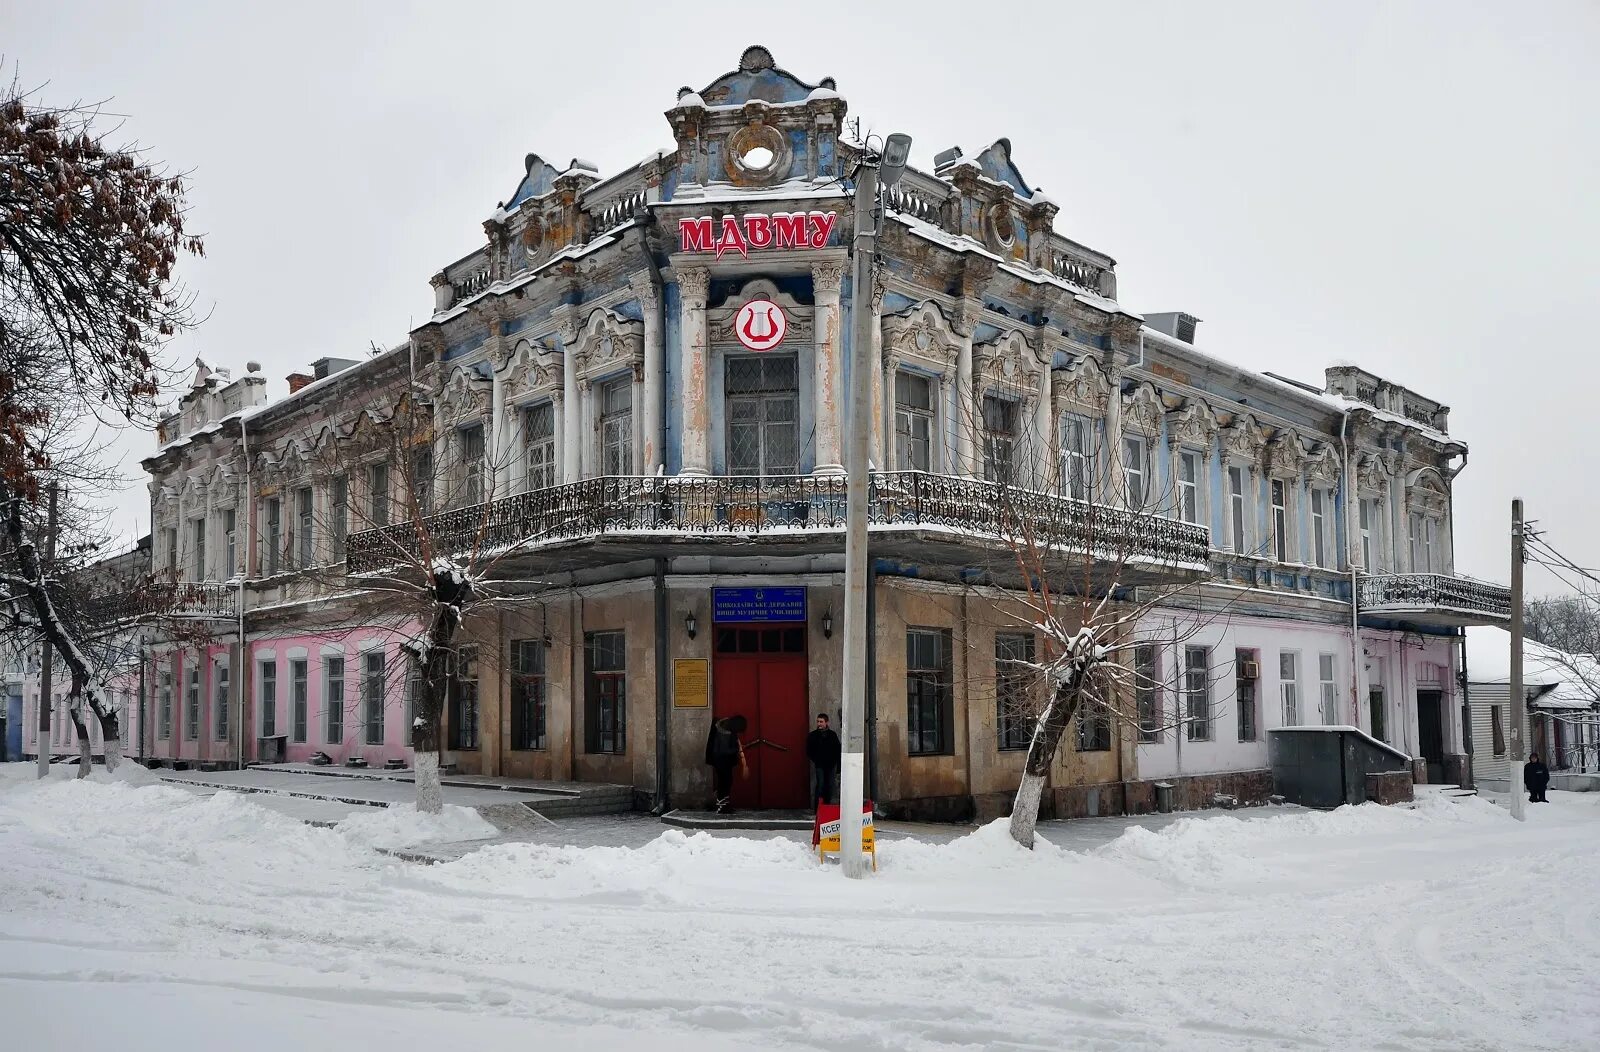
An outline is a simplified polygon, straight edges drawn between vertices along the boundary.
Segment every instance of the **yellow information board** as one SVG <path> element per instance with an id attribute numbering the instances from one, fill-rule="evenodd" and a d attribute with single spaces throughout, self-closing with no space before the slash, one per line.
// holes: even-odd
<path id="1" fill-rule="evenodd" d="M 686 658 L 674 660 L 674 674 L 673 691 L 674 707 L 689 708 L 703 708 L 709 706 L 709 660 Z"/>
<path id="2" fill-rule="evenodd" d="M 828 853 L 837 854 L 841 851 L 841 817 L 839 805 L 824 804 L 819 807 L 814 826 L 814 842 L 818 848 L 819 861 L 824 861 Z M 871 856 L 873 869 L 876 870 L 875 835 L 872 804 L 868 801 L 863 808 L 861 835 L 863 853 Z"/>

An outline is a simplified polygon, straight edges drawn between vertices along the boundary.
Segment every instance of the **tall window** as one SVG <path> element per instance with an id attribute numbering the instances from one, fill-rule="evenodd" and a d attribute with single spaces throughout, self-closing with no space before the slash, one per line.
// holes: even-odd
<path id="1" fill-rule="evenodd" d="M 1186 646 L 1185 651 L 1185 712 L 1187 740 L 1192 741 L 1209 741 L 1212 737 L 1212 725 L 1210 707 L 1210 649 L 1202 646 Z"/>
<path id="2" fill-rule="evenodd" d="M 1177 508 L 1178 516 L 1183 522 L 1197 524 L 1200 520 L 1199 497 L 1199 481 L 1201 469 L 1201 456 L 1197 451 L 1181 450 L 1178 455 L 1178 492 Z"/>
<path id="3" fill-rule="evenodd" d="M 477 645 L 464 644 L 457 647 L 452 664 L 448 718 L 449 728 L 448 747 L 453 750 L 476 750 L 479 746 L 478 724 L 479 704 L 477 658 Z"/>
<path id="4" fill-rule="evenodd" d="M 330 745 L 341 745 L 344 740 L 345 674 L 345 659 L 341 656 L 324 657 L 324 700 L 325 742 Z"/>
<path id="5" fill-rule="evenodd" d="M 1328 495 L 1320 488 L 1313 488 L 1310 492 L 1311 525 L 1314 563 L 1319 567 L 1327 567 L 1326 513 L 1325 504 Z"/>
<path id="6" fill-rule="evenodd" d="M 302 743 L 308 741 L 308 662 L 304 659 L 295 659 L 290 661 L 291 682 L 291 725 L 292 741 Z"/>
<path id="7" fill-rule="evenodd" d="M 931 471 L 932 458 L 931 454 L 934 422 L 933 382 L 930 378 L 898 370 L 895 377 L 895 467 L 900 470 Z"/>
<path id="8" fill-rule="evenodd" d="M 1283 480 L 1273 479 L 1270 483 L 1272 526 L 1272 536 L 1275 559 L 1281 563 L 1287 563 L 1289 556 L 1287 498 L 1287 487 Z"/>
<path id="9" fill-rule="evenodd" d="M 170 740 L 173 700 L 173 675 L 170 669 L 164 669 L 160 675 L 160 687 L 158 695 L 158 738 L 162 740 Z"/>
<path id="10" fill-rule="evenodd" d="M 168 527 L 163 529 L 162 533 L 165 543 L 166 563 L 168 571 L 173 580 L 179 579 L 180 567 L 178 545 L 178 531 L 176 527 Z"/>
<path id="11" fill-rule="evenodd" d="M 1123 441 L 1124 478 L 1128 504 L 1130 508 L 1138 509 L 1144 507 L 1149 497 L 1148 480 L 1147 447 L 1143 439 L 1135 436 L 1124 436 Z"/>
<path id="12" fill-rule="evenodd" d="M 1375 501 L 1369 498 L 1359 500 L 1359 526 L 1363 568 L 1370 572 L 1376 570 L 1373 558 L 1374 549 L 1373 540 L 1373 529 L 1377 519 Z"/>
<path id="13" fill-rule="evenodd" d="M 411 458 L 410 498 L 414 500 L 418 509 L 422 515 L 428 515 L 432 513 L 434 471 L 434 459 L 432 446 L 426 443 L 413 450 Z"/>
<path id="14" fill-rule="evenodd" d="M 389 481 L 389 469 L 387 463 L 374 463 L 368 466 L 368 496 L 369 500 L 368 517 L 371 526 L 376 527 L 388 525 L 390 508 Z"/>
<path id="15" fill-rule="evenodd" d="M 1062 420 L 1061 445 L 1061 484 L 1066 495 L 1081 500 L 1092 499 L 1094 478 L 1093 439 L 1093 423 L 1089 418 L 1075 414 L 1066 414 Z"/>
<path id="16" fill-rule="evenodd" d="M 950 630 L 935 628 L 912 628 L 907 631 L 906 673 L 907 677 L 907 744 L 910 755 L 948 754 L 952 747 L 949 723 L 952 718 L 952 651 Z"/>
<path id="17" fill-rule="evenodd" d="M 1245 469 L 1240 466 L 1229 466 L 1228 470 L 1230 525 L 1231 542 L 1235 552 L 1242 554 L 1248 553 L 1246 525 L 1247 521 L 1247 506 L 1245 486 Z"/>
<path id="18" fill-rule="evenodd" d="M 769 356 L 732 356 L 725 360 L 726 458 L 730 475 L 786 475 L 798 473 L 799 443 L 797 439 L 797 359 L 791 355 Z"/>
<path id="19" fill-rule="evenodd" d="M 995 685 L 997 704 L 997 729 L 998 747 L 1002 750 L 1026 749 L 1030 744 L 1033 726 L 1033 708 L 1030 689 L 1035 658 L 1035 639 L 1031 633 L 997 633 L 995 637 Z"/>
<path id="20" fill-rule="evenodd" d="M 984 475 L 985 479 L 992 482 L 1012 483 L 1016 480 L 1014 458 L 1017 433 L 1018 405 L 1015 401 L 985 394 L 982 402 Z"/>
<path id="21" fill-rule="evenodd" d="M 226 660 L 220 660 L 215 663 L 214 710 L 213 728 L 215 740 L 226 741 L 229 736 L 229 725 L 231 700 L 230 693 L 230 667 Z"/>
<path id="22" fill-rule="evenodd" d="M 587 740 L 589 753 L 622 754 L 626 752 L 626 655 L 625 634 L 620 631 L 587 632 L 585 649 L 586 677 Z"/>
<path id="23" fill-rule="evenodd" d="M 483 488 L 485 447 L 483 424 L 476 424 L 460 429 L 458 439 L 462 465 L 463 505 L 470 506 L 480 504 L 484 498 Z"/>
<path id="24" fill-rule="evenodd" d="M 1161 686 L 1157 646 L 1150 644 L 1142 644 L 1134 648 L 1133 657 L 1134 687 L 1136 699 L 1138 722 L 1138 742 L 1143 743 L 1155 743 L 1161 740 Z"/>
<path id="25" fill-rule="evenodd" d="M 222 518 L 224 549 L 224 580 L 231 580 L 235 577 L 237 570 L 237 563 L 236 510 L 231 508 L 222 511 Z"/>
<path id="26" fill-rule="evenodd" d="M 296 545 L 296 565 L 301 568 L 309 568 L 315 564 L 313 545 L 313 490 L 309 487 L 303 487 L 296 491 L 296 526 L 297 530 Z"/>
<path id="27" fill-rule="evenodd" d="M 1324 725 L 1333 725 L 1338 723 L 1338 699 L 1335 672 L 1335 654 L 1319 654 L 1320 719 Z"/>
<path id="28" fill-rule="evenodd" d="M 349 485 L 347 476 L 340 476 L 332 480 L 330 487 L 331 558 L 333 562 L 342 562 L 345 557 L 345 547 L 349 524 Z"/>
<path id="29" fill-rule="evenodd" d="M 1387 742 L 1385 716 L 1386 712 L 1384 687 L 1380 684 L 1374 684 L 1369 687 L 1369 717 L 1372 736 L 1380 741 Z"/>
<path id="30" fill-rule="evenodd" d="M 274 574 L 280 571 L 283 552 L 282 519 L 281 499 L 274 497 L 266 500 L 266 509 L 267 527 L 265 540 L 267 549 L 266 556 L 268 574 Z"/>
<path id="31" fill-rule="evenodd" d="M 513 660 L 511 687 L 511 749 L 516 750 L 542 750 L 547 748 L 545 679 L 546 649 L 542 640 L 516 640 L 512 642 Z"/>
<path id="32" fill-rule="evenodd" d="M 1237 649 L 1235 658 L 1236 678 L 1236 704 L 1238 720 L 1238 741 L 1243 742 L 1254 742 L 1258 736 L 1257 703 L 1257 683 L 1259 668 L 1256 651 L 1248 649 Z"/>
<path id="33" fill-rule="evenodd" d="M 363 657 L 362 697 L 363 720 L 366 745 L 382 745 L 385 739 L 386 674 L 386 652 L 380 648 L 366 652 Z"/>
<path id="34" fill-rule="evenodd" d="M 1280 656 L 1280 691 L 1282 715 L 1283 726 L 1295 726 L 1299 725 L 1298 702 L 1298 654 L 1290 651 L 1281 651 Z"/>
<path id="35" fill-rule="evenodd" d="M 259 680 L 261 737 L 271 737 L 276 735 L 277 714 L 276 710 L 277 692 L 277 667 L 275 659 L 261 662 Z"/>
<path id="36" fill-rule="evenodd" d="M 202 678 L 199 661 L 191 662 L 188 672 L 188 681 L 184 719 L 184 736 L 187 740 L 198 741 L 201 708 Z"/>
<path id="37" fill-rule="evenodd" d="M 633 475 L 632 388 L 632 380 L 629 375 L 605 382 L 599 389 L 600 415 L 601 473 L 607 475 Z"/>
<path id="38" fill-rule="evenodd" d="M 1076 715 L 1077 726 L 1075 744 L 1077 751 L 1087 752 L 1096 751 L 1108 751 L 1111 746 L 1111 722 L 1109 709 L 1103 701 L 1085 698 Z"/>
<path id="39" fill-rule="evenodd" d="M 1410 517 L 1412 560 L 1412 571 L 1420 573 L 1431 573 L 1435 571 L 1434 548 L 1436 523 L 1433 519 L 1421 514 L 1414 513 Z"/>
<path id="40" fill-rule="evenodd" d="M 1506 740 L 1502 715 L 1502 705 L 1490 705 L 1490 711 L 1493 754 L 1498 757 L 1506 754 L 1507 750 Z"/>
<path id="41" fill-rule="evenodd" d="M 206 521 L 204 517 L 193 519 L 191 525 L 193 564 L 191 580 L 202 581 L 208 580 L 206 558 Z"/>
<path id="42" fill-rule="evenodd" d="M 531 491 L 551 487 L 556 484 L 555 419 L 553 402 L 545 401 L 531 407 L 524 411 L 524 440 L 526 460 L 527 489 Z"/>

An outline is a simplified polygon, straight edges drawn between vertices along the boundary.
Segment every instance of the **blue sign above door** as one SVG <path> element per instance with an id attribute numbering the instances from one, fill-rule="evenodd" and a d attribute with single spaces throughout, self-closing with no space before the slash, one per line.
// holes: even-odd
<path id="1" fill-rule="evenodd" d="M 804 622 L 806 618 L 806 587 L 757 587 L 753 588 L 713 588 L 713 621 L 720 623 Z"/>

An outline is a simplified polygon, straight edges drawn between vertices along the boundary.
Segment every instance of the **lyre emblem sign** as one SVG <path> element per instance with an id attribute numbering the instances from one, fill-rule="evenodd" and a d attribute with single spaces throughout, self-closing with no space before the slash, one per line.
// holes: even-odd
<path id="1" fill-rule="evenodd" d="M 765 298 L 757 298 L 746 302 L 740 309 L 734 320 L 734 332 L 743 346 L 754 351 L 771 350 L 783 341 L 787 328 L 787 319 L 781 307 L 772 300 Z"/>

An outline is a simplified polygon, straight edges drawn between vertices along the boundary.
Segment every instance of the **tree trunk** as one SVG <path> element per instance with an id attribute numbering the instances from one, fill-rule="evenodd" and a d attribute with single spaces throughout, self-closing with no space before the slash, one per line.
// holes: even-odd
<path id="1" fill-rule="evenodd" d="M 434 571 L 433 588 L 436 604 L 427 639 L 427 649 L 423 661 L 420 689 L 411 733 L 414 775 L 417 792 L 417 807 L 420 812 L 436 814 L 442 811 L 442 786 L 440 780 L 440 737 L 442 706 L 446 691 L 453 640 L 462 620 L 462 609 L 471 596 L 471 583 L 451 573 Z"/>
<path id="2" fill-rule="evenodd" d="M 92 771 L 92 749 L 88 727 L 83 718 L 80 707 L 75 707 L 70 710 L 70 714 L 74 727 L 77 741 L 79 756 L 79 768 L 76 777 L 80 779 L 87 778 Z"/>
<path id="3" fill-rule="evenodd" d="M 1026 758 L 1024 775 L 1013 804 L 1009 829 L 1011 837 L 1020 845 L 1030 850 L 1034 847 L 1034 838 L 1042 793 L 1061 739 L 1079 704 L 1084 672 L 1080 670 L 1056 688 L 1036 725 Z"/>
<path id="4" fill-rule="evenodd" d="M 120 722 L 115 710 L 100 711 L 97 707 L 96 713 L 101 729 L 104 752 L 104 763 L 108 773 L 116 771 L 122 761 L 122 744 L 120 736 Z"/>

